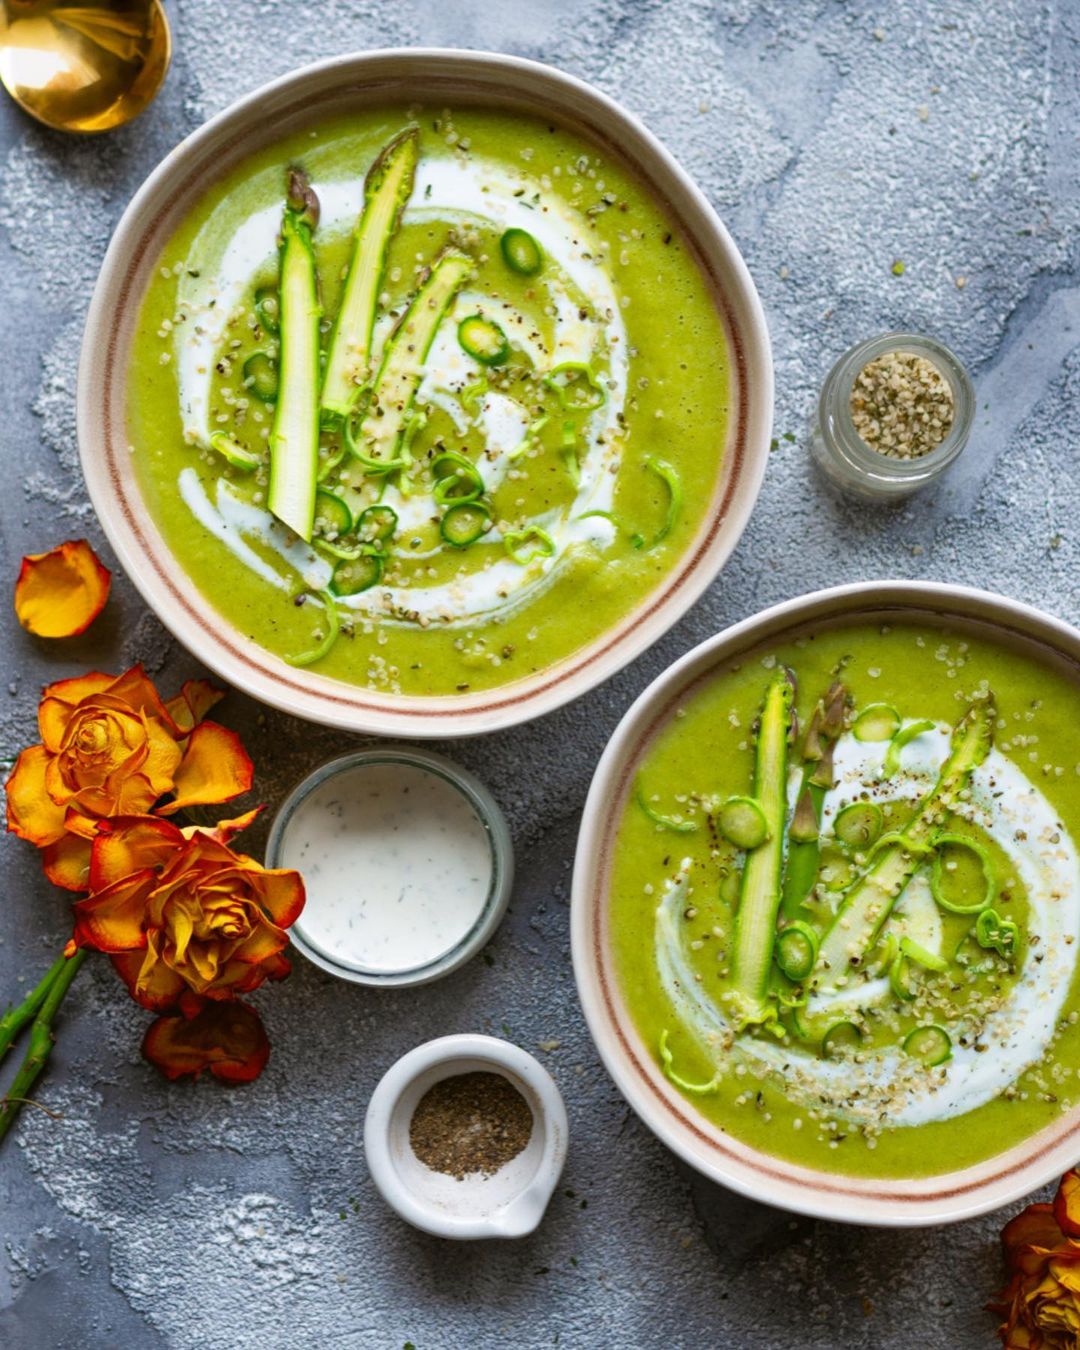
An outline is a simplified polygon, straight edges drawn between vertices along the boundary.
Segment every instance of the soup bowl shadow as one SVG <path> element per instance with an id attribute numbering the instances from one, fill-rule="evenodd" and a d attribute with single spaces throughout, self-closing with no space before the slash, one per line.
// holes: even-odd
<path id="1" fill-rule="evenodd" d="M 316 722 L 356 732 L 417 737 L 464 736 L 497 730 L 551 711 L 610 677 L 651 645 L 685 613 L 720 571 L 739 539 L 756 499 L 768 457 L 773 391 L 771 352 L 762 306 L 739 251 L 705 197 L 662 144 L 621 106 L 578 79 L 543 64 L 506 55 L 434 49 L 394 49 L 337 57 L 301 69 L 254 91 L 192 133 L 154 170 L 125 211 L 110 243 L 89 309 L 79 370 L 77 413 L 80 459 L 91 500 L 120 562 L 150 607 L 181 642 L 216 673 L 268 705 Z M 134 463 L 139 447 L 130 447 L 126 412 L 131 349 L 142 299 L 172 232 L 207 189 L 253 152 L 317 121 L 358 109 L 411 101 L 495 108 L 552 119 L 592 143 L 637 178 L 682 231 L 722 319 L 730 355 L 731 389 L 728 424 L 717 452 L 721 467 L 700 529 L 657 587 L 615 625 L 567 657 L 522 680 L 491 690 L 436 697 L 385 694 L 292 667 L 228 621 L 184 574 L 148 511 Z"/>
<path id="2" fill-rule="evenodd" d="M 933 1225 L 969 1218 L 1003 1206 L 1026 1195 L 1073 1165 L 1080 1150 L 1080 1106 L 1062 1113 L 1059 1119 L 1016 1145 L 969 1168 L 909 1179 L 858 1176 L 815 1169 L 776 1157 L 741 1142 L 706 1119 L 664 1076 L 652 1047 L 639 1035 L 620 986 L 614 962 L 609 896 L 619 821 L 642 759 L 653 739 L 696 685 L 749 650 L 838 622 L 910 622 L 947 627 L 1026 651 L 1063 672 L 1080 687 L 1080 631 L 1025 604 L 972 588 L 924 582 L 881 581 L 831 588 L 784 602 L 729 628 L 685 654 L 643 692 L 622 719 L 597 767 L 585 806 L 576 853 L 571 902 L 571 938 L 576 983 L 589 1029 L 608 1072 L 642 1121 L 683 1160 L 705 1176 L 757 1201 L 814 1217 L 852 1223 L 898 1227 Z"/>

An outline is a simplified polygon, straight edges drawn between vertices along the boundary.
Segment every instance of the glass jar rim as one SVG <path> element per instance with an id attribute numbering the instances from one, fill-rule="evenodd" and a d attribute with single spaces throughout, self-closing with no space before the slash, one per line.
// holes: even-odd
<path id="1" fill-rule="evenodd" d="M 397 988 L 428 983 L 451 973 L 477 954 L 493 934 L 507 911 L 514 871 L 512 841 L 505 817 L 489 790 L 474 774 L 447 758 L 429 750 L 393 743 L 330 757 L 304 776 L 290 791 L 275 813 L 266 847 L 266 865 L 273 868 L 285 865 L 283 853 L 286 831 L 298 809 L 311 794 L 329 780 L 357 769 L 389 764 L 403 764 L 438 777 L 462 795 L 483 826 L 491 850 L 491 877 L 486 897 L 475 920 L 446 951 L 414 966 L 379 971 L 331 953 L 304 931 L 302 917 L 287 931 L 292 945 L 321 969 L 357 984 Z"/>
<path id="2" fill-rule="evenodd" d="M 936 476 L 958 456 L 968 441 L 975 411 L 975 391 L 965 367 L 948 347 L 934 338 L 905 330 L 893 330 L 854 344 L 834 364 L 825 379 L 819 399 L 819 415 L 822 434 L 830 437 L 853 469 L 870 480 L 917 484 Z M 953 421 L 948 432 L 939 444 L 922 456 L 906 459 L 888 456 L 872 448 L 856 431 L 849 404 L 856 377 L 867 363 L 890 352 L 904 352 L 927 358 L 949 383 L 953 399 Z"/>

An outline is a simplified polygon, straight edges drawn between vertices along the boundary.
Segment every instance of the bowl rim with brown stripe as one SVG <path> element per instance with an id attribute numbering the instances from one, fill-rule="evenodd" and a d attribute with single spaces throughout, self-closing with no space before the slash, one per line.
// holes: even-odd
<path id="1" fill-rule="evenodd" d="M 602 682 L 646 650 L 684 614 L 718 574 L 741 536 L 759 491 L 769 450 L 773 384 L 771 353 L 763 309 L 740 252 L 701 191 L 660 142 L 621 105 L 571 75 L 534 61 L 494 53 L 403 47 L 336 57 L 299 69 L 247 95 L 192 133 L 163 160 L 136 194 L 116 227 L 91 301 L 79 367 L 77 421 L 81 463 L 89 494 L 113 550 L 147 603 L 177 638 L 212 670 L 264 703 L 319 723 L 359 732 L 418 737 L 479 734 L 545 714 Z M 126 427 L 128 356 L 142 295 L 168 237 L 208 186 L 251 152 L 303 125 L 351 108 L 412 101 L 481 104 L 554 117 L 627 167 L 681 227 L 714 294 L 729 344 L 732 399 L 720 473 L 702 527 L 660 584 L 617 624 L 571 655 L 528 678 L 481 692 L 435 697 L 382 694 L 289 665 L 222 618 L 175 561 L 143 502 Z"/>
<path id="2" fill-rule="evenodd" d="M 571 906 L 571 937 L 575 977 L 587 1024 L 609 1074 L 641 1119 L 669 1148 L 704 1175 L 754 1199 L 818 1218 L 891 1227 L 927 1226 L 973 1217 L 1021 1198 L 1074 1165 L 1080 1149 L 1080 1105 L 1012 1147 L 973 1166 L 914 1179 L 873 1178 L 829 1172 L 790 1162 L 740 1142 L 710 1122 L 663 1076 L 653 1052 L 639 1036 L 620 989 L 608 932 L 608 883 L 619 821 L 641 758 L 653 738 L 697 684 L 743 653 L 834 621 L 924 621 L 980 633 L 995 643 L 1013 643 L 1055 663 L 1080 685 L 1080 630 L 1031 606 L 984 590 L 943 583 L 888 580 L 863 582 L 817 591 L 773 606 L 709 638 L 672 665 L 643 692 L 619 723 L 596 769 L 583 814 L 575 860 Z"/>

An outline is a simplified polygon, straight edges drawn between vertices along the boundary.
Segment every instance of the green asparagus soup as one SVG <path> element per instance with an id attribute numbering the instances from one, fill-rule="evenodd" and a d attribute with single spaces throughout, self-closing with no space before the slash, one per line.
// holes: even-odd
<path id="1" fill-rule="evenodd" d="M 225 617 L 276 655 L 382 693 L 450 696 L 528 677 L 594 640 L 656 587 L 699 530 L 718 481 L 728 408 L 728 360 L 723 328 L 709 288 L 677 227 L 623 169 L 557 125 L 479 110 L 433 111 L 412 108 L 365 113 L 318 125 L 252 157 L 210 188 L 170 241 L 143 302 L 128 384 L 130 439 L 148 508 L 180 565 Z"/>
<path id="2" fill-rule="evenodd" d="M 647 748 L 621 819 L 610 898 L 614 955 L 624 997 L 659 1067 L 699 1111 L 723 1131 L 766 1152 L 829 1171 L 908 1178 L 960 1168 L 1009 1148 L 1080 1102 L 1080 1036 L 1076 960 L 1080 915 L 1080 725 L 1077 690 L 1065 672 L 974 636 L 939 628 L 840 626 L 750 654 L 696 686 Z"/>

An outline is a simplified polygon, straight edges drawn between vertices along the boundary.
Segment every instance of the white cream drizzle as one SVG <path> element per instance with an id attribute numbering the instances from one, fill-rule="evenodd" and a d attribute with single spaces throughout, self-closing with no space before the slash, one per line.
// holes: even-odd
<path id="1" fill-rule="evenodd" d="M 787 1096 L 809 1107 L 830 1101 L 834 1112 L 856 1123 L 914 1126 L 963 1114 L 995 1098 L 1046 1053 L 1071 985 L 1080 935 L 1080 863 L 1074 843 L 1044 795 L 996 748 L 972 776 L 970 799 L 960 804 L 957 814 L 984 829 L 1009 857 L 1025 885 L 1030 907 L 1029 931 L 1040 936 L 1038 948 L 1030 951 L 1006 1001 L 983 1020 L 978 1040 L 991 1048 L 982 1052 L 954 1042 L 952 1059 L 929 1072 L 896 1048 L 867 1053 L 860 1065 L 849 1059 L 822 1059 L 789 1044 L 733 1034 L 733 1025 L 697 981 L 682 938 L 691 859 L 667 885 L 655 918 L 655 947 L 661 983 L 685 1025 L 718 1061 L 725 1055 L 782 1073 Z M 863 790 L 881 789 L 880 771 L 885 745 L 861 743 L 848 734 L 836 745 L 836 783 L 823 804 L 823 832 L 828 830 L 838 810 Z M 905 747 L 902 771 L 888 782 L 887 797 L 916 801 L 935 780 L 948 751 L 950 730 L 944 723 Z M 900 899 L 885 931 L 908 932 L 931 951 L 941 953 L 941 926 L 925 875 L 917 874 Z M 853 994 L 833 993 L 812 1001 L 807 1012 L 874 1006 L 890 997 L 888 981 L 867 981 Z"/>
<path id="2" fill-rule="evenodd" d="M 307 585 L 316 590 L 326 588 L 333 570 L 328 562 L 271 518 L 268 526 L 264 520 L 266 513 L 243 498 L 229 482 L 222 478 L 217 480 L 214 501 L 210 499 L 194 468 L 189 466 L 182 470 L 179 479 L 180 497 L 200 522 L 223 543 L 248 567 L 277 588 L 288 591 L 293 587 L 287 571 L 278 571 L 244 540 L 244 535 L 257 539 L 264 547 L 281 558 L 287 569 L 300 573 Z"/>
<path id="3" fill-rule="evenodd" d="M 459 295 L 436 336 L 424 368 L 417 406 L 433 404 L 446 412 L 463 435 L 475 425 L 485 446 L 480 465 L 486 485 L 496 488 L 514 464 L 510 457 L 525 437 L 530 418 L 527 409 L 502 392 L 490 391 L 467 409 L 460 393 L 484 374 L 456 342 L 456 324 L 469 313 L 488 313 L 502 324 L 541 372 L 569 361 L 590 362 L 602 350 L 608 362 L 606 402 L 579 422 L 580 482 L 570 509 L 528 521 L 550 534 L 555 552 L 524 567 L 509 558 L 432 587 L 382 585 L 338 603 L 384 620 L 405 612 L 453 625 L 518 606 L 548 584 L 575 545 L 608 546 L 615 532 L 604 518 L 575 519 L 587 511 L 611 510 L 620 451 L 619 418 L 625 404 L 629 356 L 619 300 L 609 273 L 588 250 L 589 229 L 572 206 L 545 192 L 546 211 L 531 210 L 516 194 L 527 180 L 490 159 L 467 160 L 422 159 L 407 210 L 408 220 L 489 221 L 500 231 L 514 226 L 529 231 L 559 267 L 543 280 L 555 311 L 553 350 L 548 352 L 526 324 L 508 323 L 504 305 L 472 288 Z M 214 363 L 230 320 L 255 275 L 275 254 L 282 209 L 277 204 L 257 210 L 236 225 L 233 202 L 227 200 L 211 216 L 196 236 L 178 290 L 178 306 L 189 318 L 173 328 L 184 435 L 195 444 L 205 444 L 210 432 L 210 400 Z M 240 563 L 280 588 L 290 585 L 251 545 L 255 542 L 304 575 L 331 575 L 324 561 L 299 541 L 289 541 L 268 511 L 244 501 L 226 479 L 220 479 L 212 497 L 200 487 L 192 469 L 180 473 L 180 497 L 204 527 L 229 548 Z M 314 183 L 321 205 L 320 235 L 349 232 L 362 205 L 362 178 Z M 431 518 L 431 498 L 417 493 L 406 497 L 391 481 L 381 499 L 397 512 L 403 533 Z M 561 273 L 587 298 L 593 318 L 581 319 L 578 304 L 558 278 Z M 377 350 L 393 327 L 394 316 L 382 315 L 375 331 Z"/>

